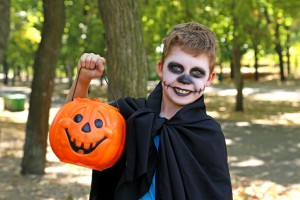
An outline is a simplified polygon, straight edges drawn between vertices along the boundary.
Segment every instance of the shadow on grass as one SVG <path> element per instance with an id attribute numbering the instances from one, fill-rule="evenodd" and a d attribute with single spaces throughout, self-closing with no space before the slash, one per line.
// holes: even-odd
<path id="1" fill-rule="evenodd" d="M 227 142 L 230 170 L 232 174 L 253 179 L 265 180 L 275 182 L 282 185 L 295 184 L 299 183 L 300 171 L 299 169 L 300 165 L 299 150 L 300 152 L 300 141 L 299 126 L 288 126 L 268 125 L 256 124 L 245 122 L 230 122 L 222 121 L 221 123 Z"/>

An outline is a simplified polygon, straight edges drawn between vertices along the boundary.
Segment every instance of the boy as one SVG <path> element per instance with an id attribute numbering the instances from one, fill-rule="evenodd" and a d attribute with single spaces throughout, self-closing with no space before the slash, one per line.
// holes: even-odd
<path id="1" fill-rule="evenodd" d="M 217 51 L 217 40 L 213 32 L 201 24 L 192 22 L 175 26 L 163 41 L 164 47 L 161 60 L 157 63 L 157 70 L 160 81 L 154 90 L 147 99 L 122 98 L 118 100 L 119 109 L 126 121 L 127 133 L 126 149 L 121 159 L 112 167 L 103 171 L 93 171 L 90 199 L 126 199 L 130 200 L 139 199 L 143 200 L 150 199 L 183 200 L 187 199 L 194 200 L 223 200 L 232 199 L 231 184 L 227 161 L 227 154 L 225 140 L 219 124 L 206 113 L 203 95 L 205 88 L 209 86 L 216 74 L 213 70 Z M 92 54 L 83 54 L 78 65 L 81 70 L 78 80 L 75 97 L 86 97 L 91 79 L 102 75 L 106 59 L 98 55 Z M 73 94 L 75 83 L 69 93 Z M 69 95 L 67 101 L 71 101 L 71 95 Z"/>

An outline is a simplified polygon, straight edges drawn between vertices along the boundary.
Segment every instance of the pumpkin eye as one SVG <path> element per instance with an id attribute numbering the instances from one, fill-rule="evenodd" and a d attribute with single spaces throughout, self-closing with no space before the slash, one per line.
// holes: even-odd
<path id="1" fill-rule="evenodd" d="M 101 128 L 103 125 L 103 121 L 100 119 L 96 119 L 94 123 L 96 124 L 94 125 L 98 128 Z"/>
<path id="2" fill-rule="evenodd" d="M 83 118 L 84 117 L 80 114 L 78 114 L 74 117 L 74 121 L 77 123 L 81 122 Z"/>

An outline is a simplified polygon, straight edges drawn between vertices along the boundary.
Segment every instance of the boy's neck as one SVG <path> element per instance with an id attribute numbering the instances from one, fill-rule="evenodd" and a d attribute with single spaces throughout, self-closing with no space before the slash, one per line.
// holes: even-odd
<path id="1" fill-rule="evenodd" d="M 162 99 L 161 105 L 160 116 L 162 116 L 167 119 L 171 119 L 182 107 L 180 107 L 173 105 L 169 105 L 165 104 L 163 100 Z"/>

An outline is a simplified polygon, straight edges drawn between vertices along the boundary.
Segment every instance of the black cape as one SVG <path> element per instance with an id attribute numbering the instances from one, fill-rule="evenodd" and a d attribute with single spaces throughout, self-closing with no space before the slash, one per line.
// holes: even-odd
<path id="1" fill-rule="evenodd" d="M 143 99 L 123 98 L 118 100 L 118 105 L 121 113 L 126 120 L 127 130 L 126 150 L 120 160 L 112 167 L 103 171 L 99 171 L 93 170 L 90 199 L 95 200 L 103 199 L 130 200 L 138 199 L 149 190 L 155 169 L 156 171 L 156 200 L 232 200 L 232 191 L 227 159 L 227 153 L 225 139 L 220 126 L 215 120 L 206 114 L 206 110 L 204 102 L 204 96 L 180 110 L 169 120 L 159 117 L 162 94 L 162 87 L 160 82 L 147 99 Z M 156 135 L 160 135 L 160 139 L 158 153 L 156 150 L 153 139 Z"/>

